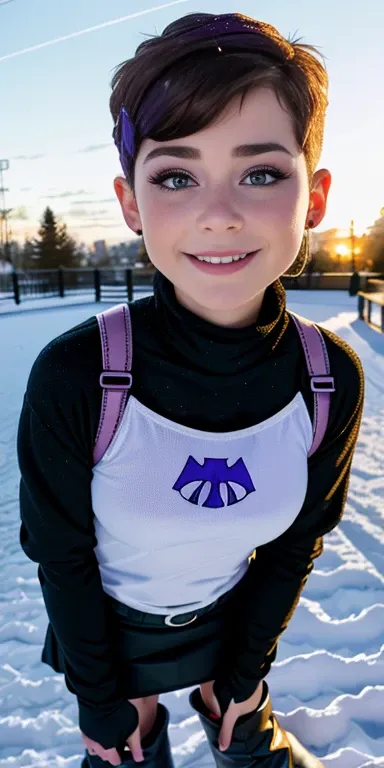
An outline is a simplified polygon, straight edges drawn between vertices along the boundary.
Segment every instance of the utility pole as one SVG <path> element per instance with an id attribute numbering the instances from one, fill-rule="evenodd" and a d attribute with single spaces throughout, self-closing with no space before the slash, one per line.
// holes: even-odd
<path id="1" fill-rule="evenodd" d="M 351 264 L 352 272 L 355 272 L 356 267 L 355 266 L 355 237 L 354 224 L 354 220 L 351 220 L 350 227 L 350 242 L 351 260 Z"/>
<path id="2" fill-rule="evenodd" d="M 4 186 L 3 172 L 9 169 L 9 160 L 4 159 L 0 161 L 0 225 L 1 223 L 0 232 L 0 243 L 4 254 L 5 260 L 11 262 L 10 253 L 9 233 L 8 224 L 8 217 L 12 209 L 7 209 L 5 202 L 5 193 L 9 191 Z"/>
<path id="3" fill-rule="evenodd" d="M 5 260 L 11 262 L 11 258 L 9 238 L 8 217 L 12 210 L 12 208 L 6 208 L 5 201 L 5 193 L 10 191 L 4 187 L 4 182 L 3 171 L 7 171 L 9 167 L 9 160 L 0 160 L 0 225 L 1 223 L 0 232 L 0 243 L 4 254 Z"/>

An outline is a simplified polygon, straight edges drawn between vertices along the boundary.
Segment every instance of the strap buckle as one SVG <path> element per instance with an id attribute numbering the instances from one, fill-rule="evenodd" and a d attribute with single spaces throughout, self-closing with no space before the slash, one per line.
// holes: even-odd
<path id="1" fill-rule="evenodd" d="M 189 620 L 185 622 L 181 623 L 175 623 L 177 624 L 172 623 L 172 619 L 176 617 L 178 615 L 176 614 L 171 614 L 166 616 L 164 620 L 166 625 L 172 627 L 182 627 L 190 624 L 196 620 L 198 618 L 198 614 L 196 614 Z"/>
<path id="2" fill-rule="evenodd" d="M 311 380 L 311 390 L 318 393 L 325 392 L 335 392 L 335 388 L 334 377 L 328 376 L 312 376 L 310 382 Z"/>
<path id="3" fill-rule="evenodd" d="M 118 371 L 103 371 L 100 376 L 99 381 L 100 385 L 103 389 L 124 391 L 130 389 L 132 385 L 132 374 L 128 372 Z"/>

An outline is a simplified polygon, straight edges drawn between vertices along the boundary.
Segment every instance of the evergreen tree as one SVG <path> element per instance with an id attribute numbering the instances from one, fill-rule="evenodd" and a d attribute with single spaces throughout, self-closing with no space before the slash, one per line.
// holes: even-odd
<path id="1" fill-rule="evenodd" d="M 22 251 L 21 265 L 22 269 L 28 270 L 31 269 L 36 269 L 38 265 L 38 256 L 33 242 L 26 237 Z"/>
<path id="2" fill-rule="evenodd" d="M 78 266 L 79 261 L 77 253 L 76 243 L 67 233 L 66 225 L 58 223 L 52 210 L 48 206 L 44 212 L 41 222 L 41 225 L 38 233 L 39 237 L 34 241 L 35 263 L 36 268 L 45 269 L 56 269 L 59 267 L 74 267 Z"/>

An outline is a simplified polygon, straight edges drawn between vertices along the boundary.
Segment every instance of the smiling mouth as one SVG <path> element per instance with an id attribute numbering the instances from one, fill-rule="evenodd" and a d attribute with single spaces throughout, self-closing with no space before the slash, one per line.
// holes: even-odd
<path id="1" fill-rule="evenodd" d="M 240 253 L 234 256 L 200 256 L 193 254 L 186 254 L 191 256 L 199 261 L 214 264 L 228 264 L 243 260 L 248 256 L 249 256 L 256 252 L 254 251 L 246 253 Z"/>

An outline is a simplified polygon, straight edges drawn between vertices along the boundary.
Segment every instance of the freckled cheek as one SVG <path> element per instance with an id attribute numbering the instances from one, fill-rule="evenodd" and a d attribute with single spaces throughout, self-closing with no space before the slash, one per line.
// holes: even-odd
<path id="1" fill-rule="evenodd" d="M 156 228 L 158 232 L 162 230 L 165 231 L 171 226 L 173 229 L 185 219 L 185 214 L 188 214 L 188 207 L 181 204 L 178 193 L 160 191 L 156 189 L 142 189 L 142 193 L 137 195 L 137 200 L 139 209 L 143 224 L 147 230 Z"/>
<path id="2" fill-rule="evenodd" d="M 255 222 L 254 226 L 268 237 L 275 240 L 281 238 L 296 236 L 295 231 L 301 230 L 305 220 L 307 200 L 304 190 L 300 188 L 297 180 L 289 179 L 269 191 L 264 195 L 252 200 L 248 198 L 244 214 L 247 210 L 247 219 L 253 216 Z"/>
<path id="3" fill-rule="evenodd" d="M 145 235 L 145 239 L 147 250 L 154 265 L 161 269 L 175 252 L 182 248 L 177 245 L 185 240 L 185 232 L 189 230 L 188 207 L 175 203 L 178 193 L 162 192 L 156 189 L 149 191 L 145 190 L 145 194 L 137 195 L 137 202 Z"/>
<path id="4" fill-rule="evenodd" d="M 159 218 L 164 218 L 164 216 L 176 217 L 181 210 L 185 210 L 185 205 L 182 205 L 180 199 L 176 199 L 179 197 L 178 193 L 159 191 L 156 196 L 154 194 L 148 203 L 148 207 L 152 214 L 157 216 Z"/>

